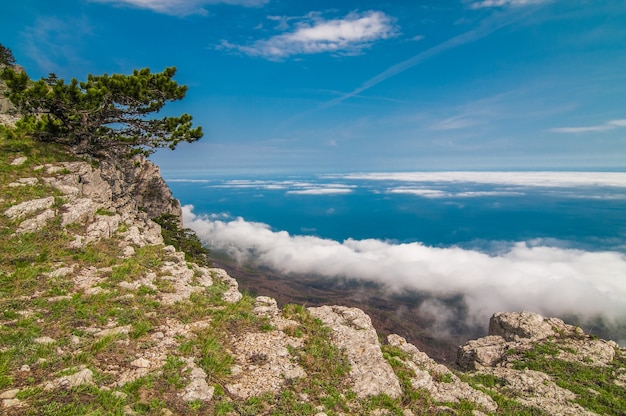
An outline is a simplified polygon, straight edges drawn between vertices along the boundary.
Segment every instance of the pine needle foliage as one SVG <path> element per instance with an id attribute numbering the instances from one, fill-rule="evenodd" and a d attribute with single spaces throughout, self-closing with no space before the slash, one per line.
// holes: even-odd
<path id="1" fill-rule="evenodd" d="M 188 115 L 154 118 L 154 113 L 158 113 L 167 102 L 183 99 L 188 87 L 179 85 L 173 79 L 177 68 L 170 67 L 159 73 L 153 73 L 147 68 L 136 70 L 130 75 L 117 74 L 89 75 L 85 82 L 76 79 L 66 82 L 52 73 L 38 81 L 32 81 L 25 72 L 7 66 L 0 74 L 8 86 L 7 95 L 23 116 L 20 124 L 31 131 L 34 139 L 43 142 L 54 142 L 69 146 L 74 153 L 85 154 L 98 158 L 110 156 L 130 156 L 136 154 L 151 154 L 158 148 L 167 147 L 173 149 L 181 142 L 195 142 L 203 136 L 202 127 L 192 127 L 192 116 Z"/>

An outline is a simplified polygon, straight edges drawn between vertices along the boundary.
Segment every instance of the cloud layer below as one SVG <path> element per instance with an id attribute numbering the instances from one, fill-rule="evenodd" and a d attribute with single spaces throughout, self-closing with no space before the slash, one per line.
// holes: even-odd
<path id="1" fill-rule="evenodd" d="M 626 188 L 626 173 L 621 172 L 499 172 L 418 172 L 358 173 L 339 176 L 346 179 L 397 181 L 419 183 L 425 182 L 446 183 L 468 183 L 515 186 L 543 188 L 559 187 L 601 186 Z"/>
<path id="2" fill-rule="evenodd" d="M 462 293 L 468 308 L 466 324 L 483 326 L 493 312 L 531 310 L 551 316 L 578 315 L 584 320 L 602 316 L 612 322 L 623 322 L 626 318 L 626 256 L 615 252 L 589 252 L 520 242 L 498 255 L 490 255 L 482 252 L 454 247 L 444 248 L 429 247 L 420 243 L 398 244 L 371 239 L 336 241 L 309 236 L 295 236 L 283 231 L 272 231 L 268 225 L 246 221 L 240 218 L 232 221 L 219 220 L 194 214 L 192 205 L 183 208 L 185 226 L 194 230 L 211 248 L 225 251 L 240 261 L 253 261 L 287 275 L 312 274 L 331 278 L 340 277 L 369 280 L 381 283 L 389 291 L 415 290 L 443 298 Z"/>

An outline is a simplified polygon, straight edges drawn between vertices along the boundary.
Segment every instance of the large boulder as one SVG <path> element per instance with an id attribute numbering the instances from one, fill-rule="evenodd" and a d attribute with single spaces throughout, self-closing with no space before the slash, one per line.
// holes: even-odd
<path id="1" fill-rule="evenodd" d="M 372 324 L 370 317 L 360 309 L 341 306 L 322 306 L 309 308 L 308 309 L 312 316 L 319 319 L 332 330 L 331 342 L 345 352 L 351 366 L 350 375 L 353 385 L 352 389 L 358 397 L 362 398 L 379 395 L 384 393 L 393 398 L 401 396 L 402 392 L 398 379 L 389 363 L 383 358 L 377 333 Z"/>
<path id="2" fill-rule="evenodd" d="M 542 316 L 536 313 L 524 311 L 520 313 L 496 313 L 491 317 L 489 325 L 489 335 L 495 335 L 503 337 L 507 341 L 518 341 L 521 339 L 528 339 L 534 341 L 542 340 L 555 335 L 555 332 L 551 323 Z"/>

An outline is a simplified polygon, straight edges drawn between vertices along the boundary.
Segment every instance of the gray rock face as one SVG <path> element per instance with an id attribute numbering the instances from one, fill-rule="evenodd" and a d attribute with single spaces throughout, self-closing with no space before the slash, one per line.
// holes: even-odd
<path id="1" fill-rule="evenodd" d="M 46 197 L 43 198 L 27 201 L 21 203 L 13 206 L 9 208 L 4 211 L 4 215 L 12 219 L 19 219 L 37 211 L 49 208 L 54 204 L 54 197 Z"/>
<path id="2" fill-rule="evenodd" d="M 399 348 L 410 355 L 411 359 L 401 363 L 408 369 L 412 371 L 415 375 L 411 380 L 411 386 L 415 389 L 421 388 L 427 390 L 436 401 L 450 403 L 457 403 L 462 400 L 466 400 L 474 403 L 484 410 L 489 412 L 493 412 L 497 410 L 497 404 L 489 396 L 482 392 L 474 389 L 466 383 L 462 381 L 446 367 L 437 363 L 413 345 L 408 343 L 405 339 L 397 335 L 393 334 L 388 336 L 388 341 L 390 345 L 395 346 Z"/>
<path id="3" fill-rule="evenodd" d="M 319 319 L 327 326 L 331 328 L 333 332 L 331 341 L 339 348 L 344 350 L 351 366 L 350 375 L 352 379 L 353 389 L 357 396 L 361 398 L 385 393 L 389 396 L 395 398 L 400 396 L 402 392 L 398 379 L 390 365 L 383 357 L 376 332 L 372 325 L 370 317 L 359 309 L 340 306 L 324 306 L 308 309 L 311 315 Z"/>
<path id="4" fill-rule="evenodd" d="M 519 313 L 496 313 L 491 317 L 489 325 L 489 335 L 498 335 L 502 337 L 507 341 L 517 341 L 522 339 L 540 340 L 556 335 L 552 325 L 539 314 L 527 311 Z"/>
<path id="5" fill-rule="evenodd" d="M 304 369 L 295 361 L 289 352 L 289 347 L 296 348 L 302 346 L 302 339 L 292 337 L 279 330 L 268 332 L 248 332 L 233 340 L 236 363 L 231 370 L 233 381 L 225 386 L 227 391 L 232 395 L 239 398 L 245 399 L 268 392 L 276 393 L 282 389 L 286 381 L 306 376 Z"/>
<path id="6" fill-rule="evenodd" d="M 101 163 L 100 168 L 103 172 L 102 177 L 109 184 L 113 200 L 125 204 L 133 202 L 137 207 L 146 212 L 149 218 L 154 218 L 164 214 L 171 214 L 178 218 L 180 224 L 182 217 L 180 202 L 173 197 L 169 188 L 161 176 L 158 167 L 150 161 L 142 157 L 138 156 L 127 163 L 121 163 L 113 164 L 107 161 Z"/>
<path id="7" fill-rule="evenodd" d="M 553 355 L 548 355 L 548 359 L 556 359 L 591 366 L 605 366 L 612 362 L 616 355 L 617 344 L 611 341 L 593 339 L 582 332 L 579 328 L 566 324 L 558 318 L 545 318 L 539 314 L 528 312 L 519 313 L 495 313 L 490 321 L 490 335 L 467 343 L 458 350 L 457 363 L 462 370 L 493 376 L 500 381 L 503 390 L 515 395 L 517 401 L 525 405 L 542 409 L 549 414 L 562 415 L 594 415 L 575 402 L 577 396 L 570 391 L 560 387 L 545 373 L 526 369 L 518 370 L 515 364 L 525 352 L 543 345 L 551 349 Z"/>
<path id="8" fill-rule="evenodd" d="M 187 361 L 187 365 L 186 370 L 189 370 L 191 382 L 187 385 L 182 393 L 182 399 L 186 401 L 192 401 L 196 400 L 205 401 L 210 401 L 213 397 L 215 388 L 213 386 L 209 386 L 207 382 L 207 376 L 206 372 L 197 366 L 192 359 L 188 358 Z"/>
<path id="9" fill-rule="evenodd" d="M 530 370 L 526 370 L 518 371 L 507 368 L 497 368 L 486 371 L 486 373 L 495 376 L 503 382 L 507 390 L 516 394 L 519 402 L 525 405 L 542 409 L 547 413 L 553 415 L 572 415 L 591 416 L 597 414 L 586 410 L 574 402 L 576 395 L 570 391 L 562 388 L 556 385 L 547 374 L 541 372 Z"/>
<path id="10" fill-rule="evenodd" d="M 477 370 L 483 367 L 491 367 L 495 366 L 501 362 L 503 356 L 506 352 L 506 343 L 503 337 L 499 335 L 492 335 L 478 339 L 470 341 L 459 349 L 457 356 L 457 364 L 465 370 Z"/>

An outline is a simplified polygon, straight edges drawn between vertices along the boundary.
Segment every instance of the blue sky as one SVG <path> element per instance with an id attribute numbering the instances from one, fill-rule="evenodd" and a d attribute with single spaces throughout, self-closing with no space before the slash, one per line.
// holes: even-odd
<path id="1" fill-rule="evenodd" d="M 170 65 L 179 68 L 175 79 L 190 88 L 184 101 L 168 104 L 165 113 L 190 113 L 206 133 L 202 141 L 152 156 L 165 172 L 180 170 L 212 171 L 217 173 L 254 172 L 312 172 L 531 169 L 626 170 L 626 3 L 622 0 L 396 0 L 381 1 L 207 0 L 8 0 L 0 5 L 0 43 L 12 49 L 16 58 L 34 79 L 54 72 L 61 77 L 84 79 L 88 73 L 127 73 L 146 66 L 157 72 Z"/>

